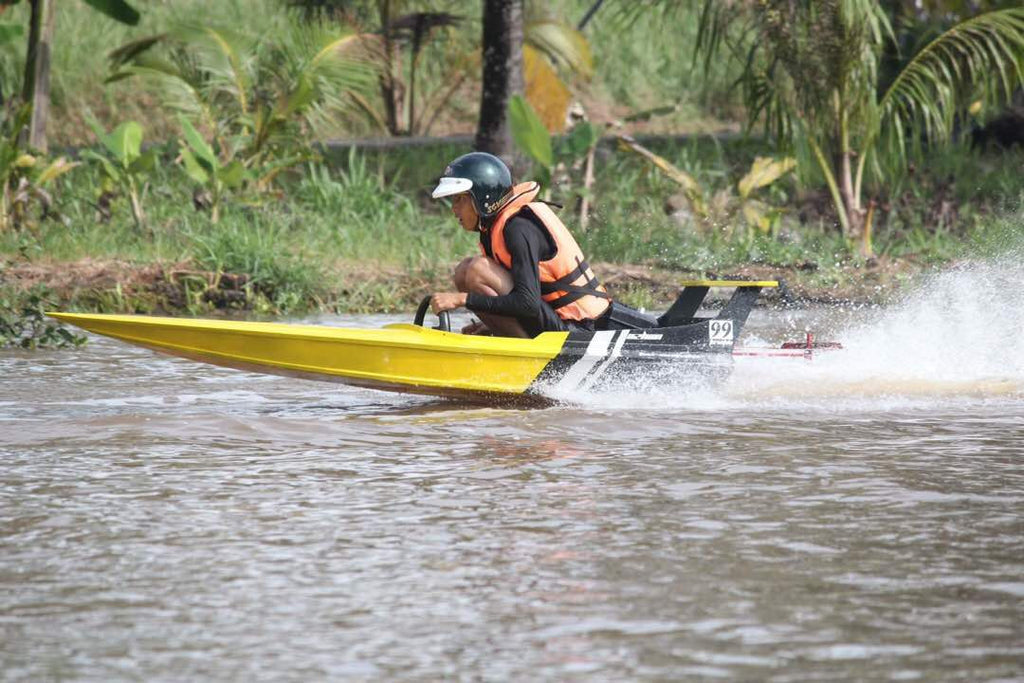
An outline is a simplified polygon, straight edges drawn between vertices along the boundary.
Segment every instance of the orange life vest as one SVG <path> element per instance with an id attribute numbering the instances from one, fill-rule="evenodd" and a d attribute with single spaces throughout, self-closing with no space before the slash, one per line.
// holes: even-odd
<path id="1" fill-rule="evenodd" d="M 604 287 L 600 285 L 586 261 L 577 243 L 568 230 L 547 204 L 535 201 L 541 187 L 533 181 L 514 186 L 510 193 L 511 197 L 483 232 L 488 232 L 492 256 L 507 269 L 512 270 L 511 255 L 505 243 L 503 232 L 508 220 L 527 207 L 542 224 L 555 243 L 555 254 L 551 259 L 539 262 L 539 271 L 542 299 L 548 303 L 563 320 L 591 320 L 600 317 L 610 305 L 610 299 Z M 481 243 L 481 250 L 487 255 L 486 251 Z"/>

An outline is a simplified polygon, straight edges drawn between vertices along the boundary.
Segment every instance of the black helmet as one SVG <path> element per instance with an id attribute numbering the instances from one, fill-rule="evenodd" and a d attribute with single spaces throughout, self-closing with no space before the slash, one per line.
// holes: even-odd
<path id="1" fill-rule="evenodd" d="M 452 161 L 445 169 L 436 188 L 432 191 L 432 197 L 436 199 L 466 192 L 470 194 L 477 212 L 481 217 L 488 218 L 498 212 L 507 200 L 512 187 L 512 178 L 508 167 L 498 157 L 482 152 L 473 152 L 461 156 Z"/>

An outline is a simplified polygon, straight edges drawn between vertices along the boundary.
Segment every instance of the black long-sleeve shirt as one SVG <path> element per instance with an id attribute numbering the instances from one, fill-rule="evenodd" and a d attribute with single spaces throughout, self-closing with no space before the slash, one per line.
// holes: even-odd
<path id="1" fill-rule="evenodd" d="M 505 225 L 503 237 L 511 259 L 512 290 L 507 295 L 489 296 L 472 292 L 468 293 L 466 307 L 474 312 L 499 314 L 516 318 L 527 332 L 534 336 L 544 331 L 561 331 L 569 328 L 549 305 L 541 299 L 539 263 L 554 258 L 557 249 L 556 244 L 547 231 L 528 210 L 523 210 L 511 218 Z M 489 233 L 481 232 L 480 239 L 486 254 L 493 258 Z"/>

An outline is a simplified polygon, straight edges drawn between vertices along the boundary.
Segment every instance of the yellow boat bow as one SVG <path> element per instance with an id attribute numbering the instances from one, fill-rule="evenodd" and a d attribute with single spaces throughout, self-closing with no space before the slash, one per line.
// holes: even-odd
<path id="1" fill-rule="evenodd" d="M 733 345 L 762 287 L 775 286 L 775 282 L 688 281 L 676 303 L 658 319 L 615 303 L 606 322 L 614 329 L 596 331 L 546 332 L 533 339 L 465 335 L 408 324 L 393 324 L 377 329 L 347 328 L 312 325 L 122 315 L 51 313 L 47 315 L 85 330 L 177 356 L 235 369 L 337 382 L 380 389 L 441 395 L 491 394 L 506 395 L 539 394 L 560 397 L 614 383 L 637 368 L 712 373 L 717 376 L 730 367 Z M 734 286 L 737 291 L 716 317 L 695 317 L 710 286 Z"/>

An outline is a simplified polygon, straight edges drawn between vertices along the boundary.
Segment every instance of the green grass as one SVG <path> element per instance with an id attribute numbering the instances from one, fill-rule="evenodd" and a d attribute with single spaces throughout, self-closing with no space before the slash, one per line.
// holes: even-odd
<path id="1" fill-rule="evenodd" d="M 339 168 L 313 164 L 295 169 L 278 195 L 228 197 L 219 223 L 192 208 L 192 186 L 168 152 L 152 179 L 146 205 L 148 220 L 145 230 L 135 228 L 124 199 L 114 200 L 110 222 L 99 222 L 95 205 L 100 176 L 88 164 L 59 179 L 54 189 L 59 216 L 18 232 L 0 233 L 0 254 L 9 262 L 63 262 L 87 258 L 176 265 L 205 272 L 244 274 L 245 306 L 263 312 L 293 312 L 315 308 L 342 310 L 394 310 L 441 282 L 457 259 L 477 252 L 476 236 L 462 231 L 445 207 L 428 199 L 428 185 L 415 176 L 437 175 L 436 149 L 394 151 L 390 156 L 349 153 Z M 601 155 L 597 170 L 591 226 L 587 232 L 578 231 L 575 207 L 567 206 L 561 213 L 591 261 L 650 265 L 681 272 L 726 275 L 750 264 L 791 268 L 810 264 L 818 281 L 827 284 L 846 276 L 839 271 L 858 261 L 826 217 L 799 223 L 794 180 L 781 181 L 763 198 L 785 209 L 775 234 L 761 235 L 734 221 L 710 227 L 666 215 L 665 202 L 679 188 L 643 160 L 620 151 Z M 1017 157 L 942 154 L 925 167 L 939 173 L 919 172 L 909 182 L 892 184 L 889 210 L 879 213 L 875 247 L 884 256 L 912 256 L 918 261 L 940 263 L 964 256 L 970 243 L 989 245 L 992 250 L 1021 232 L 1019 182 L 1012 179 Z M 724 145 L 699 140 L 683 145 L 665 145 L 657 151 L 695 175 L 709 194 L 733 187 L 756 151 L 747 141 Z M 150 310 L 158 304 L 130 288 L 76 294 L 75 306 L 106 310 Z M 182 291 L 177 305 L 197 314 L 211 308 L 208 276 L 174 281 Z M 942 227 L 928 221 L 939 185 L 955 204 L 956 214 Z M 642 292 L 630 292 L 631 300 L 645 301 Z M 959 186 L 968 178 L 974 187 L 968 191 Z M 948 183 L 950 168 L 959 180 Z"/>
<path id="2" fill-rule="evenodd" d="M 696 43 L 699 8 L 689 3 L 665 3 L 664 8 L 650 7 L 629 19 L 624 17 L 622 9 L 631 7 L 632 3 L 606 3 L 584 31 L 594 50 L 595 71 L 591 89 L 596 99 L 613 104 L 620 111 L 624 109 L 639 112 L 668 105 L 679 105 L 674 113 L 652 119 L 651 125 L 655 130 L 680 132 L 720 129 L 724 121 L 737 120 L 739 113 L 737 95 L 730 89 L 738 74 L 727 60 L 719 60 L 706 74 L 702 62 L 694 62 L 692 46 Z M 589 0 L 574 0 L 561 7 L 561 14 L 569 23 L 576 24 L 593 2 Z"/>
<path id="3" fill-rule="evenodd" d="M 161 101 L 155 91 L 139 84 L 135 79 L 107 85 L 103 83 L 109 74 L 107 54 L 113 49 L 131 40 L 162 32 L 175 23 L 200 21 L 254 35 L 285 33 L 284 28 L 290 20 L 279 0 L 176 0 L 172 2 L 135 3 L 141 14 L 141 20 L 135 28 L 123 25 L 93 10 L 83 2 L 59 3 L 54 32 L 51 79 L 52 119 L 49 128 L 50 139 L 58 145 L 79 144 L 93 140 L 85 122 L 85 113 L 91 110 L 108 130 L 121 121 L 136 120 L 144 123 L 148 139 L 170 139 L 178 132 L 172 114 L 154 108 Z M 24 62 L 24 41 L 20 41 L 0 54 L 4 83 L 20 83 Z M 21 21 L 28 25 L 29 3 L 19 3 L 5 13 L 4 20 Z"/>
<path id="4" fill-rule="evenodd" d="M 973 232 L 970 237 L 969 250 L 971 254 L 984 258 L 1013 258 L 1017 263 L 1024 262 L 1024 193 L 1021 193 L 1018 207 L 1016 211 L 993 217 Z"/>
<path id="5" fill-rule="evenodd" d="M 246 274 L 246 290 L 258 307 L 270 311 L 296 311 L 318 307 L 352 308 L 395 307 L 382 293 L 350 285 L 377 266 L 428 275 L 447 269 L 457 257 L 475 248 L 473 236 L 461 230 L 453 220 L 435 211 L 423 211 L 409 198 L 383 183 L 360 158 L 353 157 L 345 172 L 312 165 L 297 171 L 280 196 L 234 197 L 225 204 L 220 221 L 214 224 L 207 213 L 192 209 L 191 186 L 179 169 L 166 164 L 154 174 L 146 204 L 147 226 L 141 231 L 133 225 L 125 199 L 114 200 L 111 221 L 99 222 L 95 206 L 99 178 L 95 169 L 84 165 L 57 182 L 59 219 L 39 222 L 34 228 L 0 234 L 0 254 L 16 261 L 75 261 L 86 258 L 148 263 L 182 264 L 208 272 Z M 114 291 L 83 306 L 139 308 L 139 302 Z M 185 296 L 190 309 L 200 303 Z"/>
<path id="6" fill-rule="evenodd" d="M 313 165 L 299 169 L 278 196 L 229 198 L 220 223 L 212 224 L 207 213 L 194 211 L 191 204 L 191 186 L 180 169 L 166 164 L 153 175 L 146 203 L 147 229 L 140 231 L 133 226 L 124 198 L 114 200 L 112 221 L 99 223 L 95 206 L 99 176 L 94 168 L 84 165 L 57 182 L 61 222 L 45 221 L 39 225 L 38 237 L 27 231 L 0 235 L 0 252 L 13 253 L 26 249 L 58 260 L 86 256 L 137 259 L 179 260 L 202 254 L 203 264 L 239 263 L 230 253 L 276 253 L 288 247 L 300 258 L 323 258 L 328 255 L 357 260 L 381 260 L 418 268 L 450 253 L 458 244 L 471 244 L 473 239 L 437 212 L 423 212 L 412 199 L 383 183 L 379 176 L 370 173 L 362 160 L 355 160 L 355 169 L 337 171 Z"/>
<path id="7" fill-rule="evenodd" d="M 86 113 L 91 111 L 108 130 L 127 119 L 143 122 L 148 140 L 170 140 L 179 133 L 173 114 L 161 108 L 159 92 L 135 79 L 106 84 L 109 73 L 108 52 L 126 42 L 164 31 L 176 23 L 196 22 L 275 40 L 290 40 L 288 28 L 299 19 L 287 10 L 286 0 L 175 0 L 171 2 L 138 2 L 142 20 L 137 27 L 127 27 L 103 16 L 82 2 L 61 2 L 57 14 L 52 59 L 50 140 L 57 145 L 77 145 L 92 142 L 92 135 L 85 123 Z M 592 114 L 603 120 L 633 111 L 679 102 L 678 112 L 655 121 L 660 130 L 695 130 L 721 127 L 720 119 L 737 115 L 736 99 L 728 87 L 734 76 L 716 68 L 706 80 L 701 65 L 694 64 L 688 46 L 693 44 L 696 22 L 692 9 L 682 8 L 674 11 L 667 20 L 657 11 L 641 14 L 633 25 L 627 25 L 617 18 L 613 2 L 598 13 L 585 32 L 594 53 L 594 76 L 589 80 L 569 77 L 578 97 L 594 105 Z M 421 104 L 458 74 L 453 72 L 456 56 L 466 52 L 480 40 L 480 5 L 449 0 L 432 3 L 431 9 L 451 12 L 465 18 L 457 27 L 427 46 L 419 60 L 418 100 Z M 471 73 L 467 87 L 443 104 L 444 112 L 431 134 L 473 131 L 478 103 L 479 74 Z M 25 44 L 23 39 L 0 50 L 0 76 L 5 95 L 16 89 L 8 85 L 22 82 Z M 356 119 L 338 121 L 320 131 L 325 138 L 380 134 Z M 574 0 L 556 7 L 555 15 L 575 26 L 593 0 Z M 4 21 L 28 23 L 29 5 L 23 1 L 4 12 Z M 475 70 L 477 62 L 471 59 L 466 62 Z M 410 5 L 408 11 L 427 8 Z"/>
<path id="8" fill-rule="evenodd" d="M 970 149 L 966 142 L 935 150 L 913 160 L 908 173 L 891 175 L 885 183 L 878 183 L 868 189 L 885 211 L 876 230 L 876 242 L 881 252 L 894 256 L 911 255 L 932 262 L 942 262 L 964 255 L 964 243 L 988 232 L 993 224 L 1001 223 L 1004 216 L 1019 212 L 1024 194 L 1024 183 L 1020 171 L 1024 156 L 1019 150 L 982 153 Z"/>

